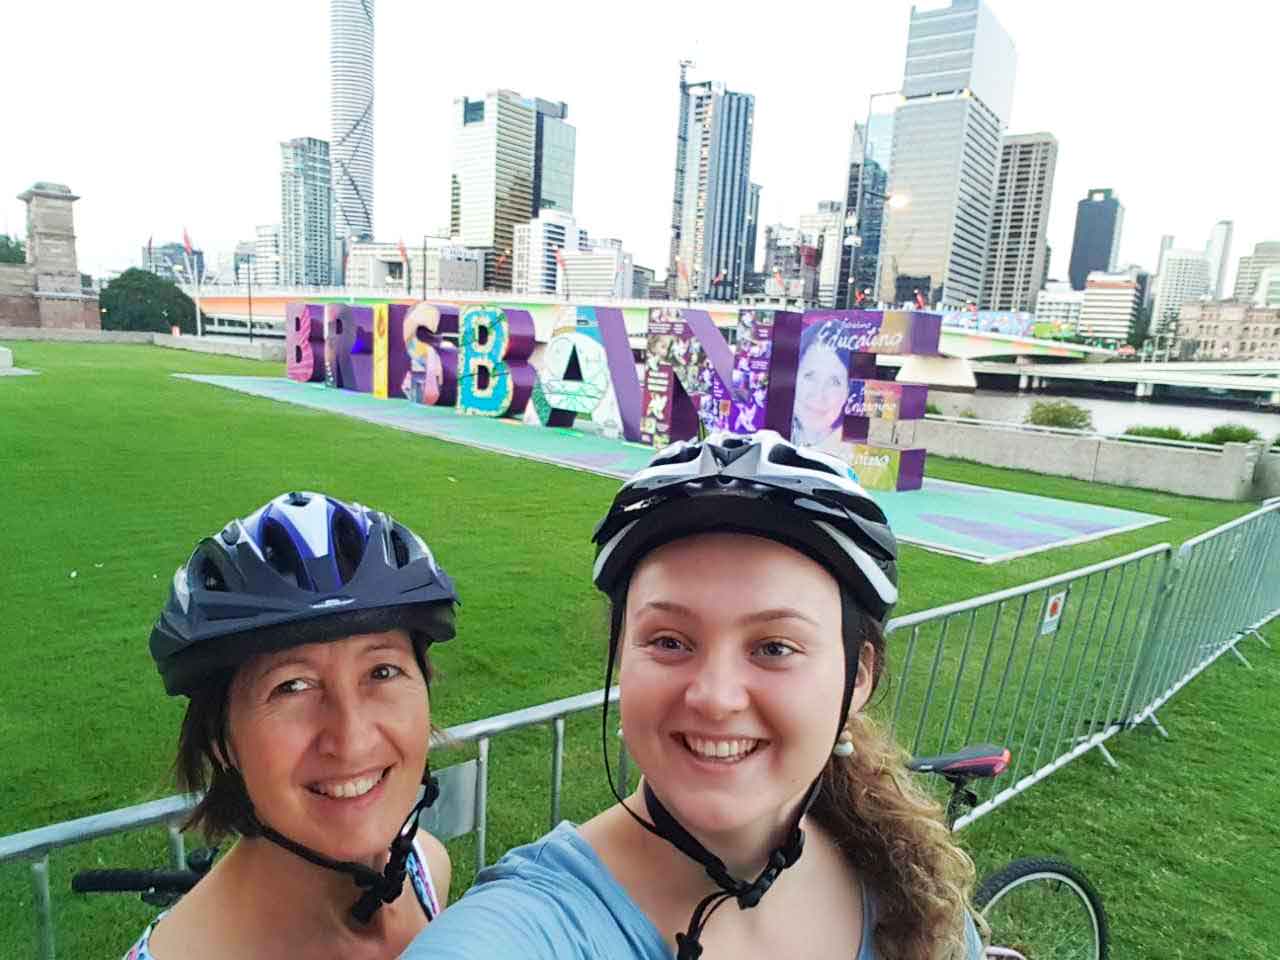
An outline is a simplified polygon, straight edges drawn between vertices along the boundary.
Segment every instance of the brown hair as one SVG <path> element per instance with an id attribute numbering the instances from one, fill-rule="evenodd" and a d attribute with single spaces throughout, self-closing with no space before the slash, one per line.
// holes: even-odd
<path id="1" fill-rule="evenodd" d="M 810 814 L 829 834 L 876 897 L 875 948 L 882 960 L 957 960 L 968 956 L 965 938 L 965 917 L 976 875 L 973 861 L 953 840 L 939 804 L 910 778 L 905 765 L 909 755 L 865 713 L 859 712 L 848 720 L 856 752 L 848 758 L 832 756 L 822 773 L 820 789 Z M 885 637 L 878 623 L 859 610 L 852 623 L 844 624 L 860 652 L 868 644 L 874 653 L 873 691 L 881 680 L 885 661 Z M 845 603 L 846 618 L 855 604 Z"/>
<path id="2" fill-rule="evenodd" d="M 203 795 L 183 825 L 183 830 L 201 830 L 208 843 L 213 844 L 228 836 L 254 836 L 258 833 L 256 817 L 241 774 L 231 763 L 227 744 L 229 699 L 235 672 L 226 670 L 192 693 L 181 726 L 173 772 L 177 786 L 183 792 Z M 425 681 L 430 688 L 432 672 L 424 638 L 414 635 L 413 649 Z"/>

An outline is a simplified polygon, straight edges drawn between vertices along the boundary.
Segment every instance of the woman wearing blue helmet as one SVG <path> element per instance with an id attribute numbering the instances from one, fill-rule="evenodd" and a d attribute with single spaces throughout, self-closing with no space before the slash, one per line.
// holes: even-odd
<path id="1" fill-rule="evenodd" d="M 974 873 L 970 859 L 953 844 L 939 807 L 910 782 L 901 750 L 862 713 L 885 670 L 884 620 L 897 599 L 897 543 L 883 513 L 840 460 L 763 431 L 746 437 L 721 433 L 668 447 L 620 490 L 595 533 L 594 581 L 612 605 L 606 684 L 618 673 L 622 737 L 643 777 L 636 791 L 578 828 L 564 823 L 536 843 L 513 851 L 479 877 L 475 887 L 420 936 L 407 955 L 414 960 L 597 958 L 837 958 L 863 960 L 976 960 L 983 949 L 966 907 Z M 604 737 L 612 739 L 606 704 Z"/>
<path id="2" fill-rule="evenodd" d="M 447 896 L 451 869 L 442 844 L 417 830 L 417 816 L 437 795 L 427 764 L 430 730 L 428 645 L 454 636 L 455 588 L 422 539 L 386 514 L 319 494 L 294 492 L 279 497 L 200 542 L 173 579 L 167 603 L 153 629 L 149 645 L 168 694 L 189 696 L 175 764 L 181 788 L 203 796 L 188 822 L 214 840 L 229 835 L 238 838 L 234 846 L 175 907 L 147 928 L 127 960 L 260 956 L 319 957 L 394 957 L 436 914 Z"/>

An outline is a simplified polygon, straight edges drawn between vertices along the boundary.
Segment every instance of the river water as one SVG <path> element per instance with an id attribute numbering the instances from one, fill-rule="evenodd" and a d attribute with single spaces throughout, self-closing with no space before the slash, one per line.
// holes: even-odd
<path id="1" fill-rule="evenodd" d="M 1175 426 L 1191 434 L 1203 433 L 1225 423 L 1243 424 L 1257 430 L 1264 438 L 1273 438 L 1280 434 L 1280 414 L 1238 408 L 1156 401 L 1129 401 L 1070 395 L 1060 395 L 1042 391 L 1020 393 L 985 390 L 961 393 L 930 389 L 928 399 L 949 416 L 967 415 L 987 420 L 1022 422 L 1032 403 L 1038 400 L 1065 399 L 1090 411 L 1095 431 L 1117 435 L 1130 426 Z"/>

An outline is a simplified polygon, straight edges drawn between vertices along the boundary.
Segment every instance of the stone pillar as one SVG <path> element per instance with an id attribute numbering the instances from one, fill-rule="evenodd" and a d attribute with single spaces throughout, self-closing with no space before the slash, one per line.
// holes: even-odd
<path id="1" fill-rule="evenodd" d="M 1027 374 L 1021 373 L 1019 376 L 1019 383 L 1018 387 L 1019 391 L 1024 391 L 1028 389 L 1029 383 L 1029 378 Z"/>
<path id="2" fill-rule="evenodd" d="M 27 204 L 27 259 L 34 272 L 34 288 L 40 327 L 100 329 L 101 323 L 96 296 L 84 290 L 77 262 L 72 204 L 79 198 L 64 185 L 47 182 L 39 182 L 17 197 Z"/>

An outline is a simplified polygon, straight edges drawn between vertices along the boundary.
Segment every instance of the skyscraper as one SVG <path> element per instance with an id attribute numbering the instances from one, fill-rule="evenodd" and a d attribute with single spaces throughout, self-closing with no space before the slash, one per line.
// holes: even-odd
<path id="1" fill-rule="evenodd" d="M 1252 255 L 1244 256 L 1239 259 L 1232 299 L 1243 302 L 1251 300 L 1257 291 L 1261 275 L 1266 268 L 1280 265 L 1280 242 L 1260 242 L 1255 245 Z"/>
<path id="2" fill-rule="evenodd" d="M 685 83 L 682 71 L 683 112 L 687 117 L 683 141 L 678 141 L 677 185 L 684 184 L 678 207 L 679 227 L 673 226 L 673 245 L 678 252 L 673 268 L 678 296 L 734 301 L 741 292 L 749 196 L 754 97 L 730 91 L 720 82 Z"/>
<path id="3" fill-rule="evenodd" d="M 1089 272 L 1095 271 L 1114 272 L 1116 264 L 1123 220 L 1123 206 L 1110 189 L 1091 189 L 1086 197 L 1078 203 L 1072 250 L 1069 268 L 1069 278 L 1073 289 L 1084 290 Z"/>
<path id="4" fill-rule="evenodd" d="M 844 215 L 844 204 L 840 201 L 823 201 L 818 204 L 817 212 L 812 214 L 802 214 L 798 221 L 806 245 L 817 248 L 819 252 L 818 281 L 818 305 L 824 308 L 834 308 L 836 304 L 841 257 Z"/>
<path id="5" fill-rule="evenodd" d="M 573 202 L 576 142 L 576 129 L 567 122 L 567 105 L 562 102 L 554 103 L 540 99 L 534 99 L 536 127 L 535 136 L 534 198 L 531 217 L 537 217 L 540 211 L 548 209 L 572 214 Z"/>
<path id="6" fill-rule="evenodd" d="M 745 284 L 749 276 L 755 273 L 756 250 L 759 227 L 759 205 L 761 188 L 760 184 L 750 183 L 749 190 L 746 219 L 744 227 L 743 262 L 740 274 Z"/>
<path id="7" fill-rule="evenodd" d="M 566 104 L 526 98 L 511 90 L 490 91 L 483 99 L 455 98 L 451 190 L 450 234 L 466 247 L 485 250 L 485 289 L 511 290 L 513 276 L 514 228 L 530 221 L 541 208 L 570 213 L 572 208 L 575 131 L 566 121 Z"/>
<path id="8" fill-rule="evenodd" d="M 337 234 L 351 239 L 371 239 L 373 235 L 374 103 L 374 0 L 330 0 L 331 156 Z"/>
<path id="9" fill-rule="evenodd" d="M 683 224 L 683 203 L 688 150 L 689 86 L 687 78 L 688 70 L 693 64 L 691 60 L 681 60 L 679 66 L 679 98 L 671 228 L 671 238 L 668 265 L 667 289 L 671 296 L 675 297 L 679 271 L 677 267 L 680 252 L 681 231 Z"/>
<path id="10" fill-rule="evenodd" d="M 1158 340 L 1162 337 L 1169 337 L 1174 333 L 1182 304 L 1206 297 L 1210 290 L 1209 261 L 1202 251 L 1172 248 L 1165 252 L 1160 272 L 1156 280 L 1155 296 L 1150 330 L 1150 334 Z"/>
<path id="11" fill-rule="evenodd" d="M 1016 59 L 1013 41 L 982 0 L 953 0 L 949 7 L 934 9 L 912 8 L 901 103 L 894 116 L 892 165 L 887 192 L 902 203 L 889 205 L 882 234 L 880 257 L 880 298 L 896 302 L 911 299 L 916 290 L 927 303 L 960 308 L 977 300 L 981 292 L 1000 156 L 1000 139 L 1010 115 Z"/>
<path id="12" fill-rule="evenodd" d="M 1127 339 L 1143 302 L 1145 277 L 1137 268 L 1132 267 L 1120 272 L 1093 271 L 1087 276 L 1077 333 L 1082 337 L 1112 342 L 1119 344 Z"/>
<path id="13" fill-rule="evenodd" d="M 1175 235 L 1162 235 L 1161 240 L 1159 253 L 1156 264 L 1156 271 L 1158 273 L 1162 265 L 1165 253 L 1174 246 L 1175 240 Z"/>
<path id="14" fill-rule="evenodd" d="M 857 211 L 856 226 L 856 243 L 850 244 L 854 251 L 851 268 L 853 283 L 845 285 L 856 291 L 863 291 L 872 303 L 878 300 L 880 254 L 885 205 L 892 159 L 894 114 L 902 96 L 897 94 L 872 96 L 867 125 L 857 135 L 861 136 L 863 150 L 857 201 L 853 209 Z"/>
<path id="15" fill-rule="evenodd" d="M 314 138 L 304 137 L 281 143 L 282 157 L 281 181 L 282 213 L 280 255 L 280 282 L 286 285 L 330 285 L 333 281 L 334 240 L 333 221 L 334 195 L 328 142 Z"/>
<path id="16" fill-rule="evenodd" d="M 865 148 L 864 141 L 865 125 L 855 124 L 850 146 L 843 211 L 843 224 L 840 232 L 838 273 L 836 280 L 836 308 L 847 309 L 854 307 L 857 301 L 853 288 L 855 280 L 854 265 L 860 243 L 857 236 L 859 197 Z"/>
<path id="17" fill-rule="evenodd" d="M 983 287 L 978 303 L 980 308 L 1008 311 L 1032 311 L 1045 274 L 1047 251 L 1047 230 L 1058 148 L 1056 139 L 1050 133 L 1036 133 L 1004 137 Z"/>
<path id="18" fill-rule="evenodd" d="M 1215 225 L 1206 244 L 1205 255 L 1209 262 L 1210 294 L 1215 299 L 1222 299 L 1226 286 L 1226 277 L 1233 234 L 1233 220 L 1220 220 Z"/>

